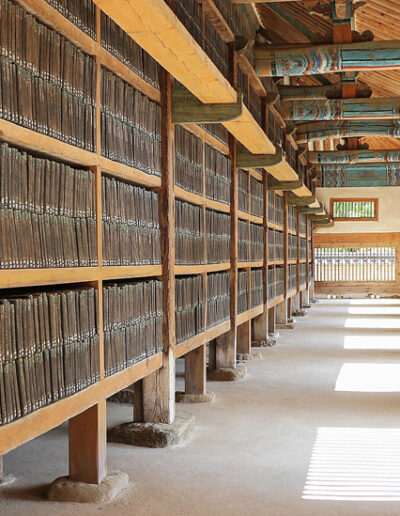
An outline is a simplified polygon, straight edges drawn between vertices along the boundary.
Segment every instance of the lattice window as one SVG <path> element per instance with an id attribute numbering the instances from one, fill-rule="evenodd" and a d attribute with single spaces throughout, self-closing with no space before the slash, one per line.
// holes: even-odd
<path id="1" fill-rule="evenodd" d="M 378 219 L 378 199 L 331 199 L 331 214 L 333 219 L 336 220 L 369 221 Z"/>
<path id="2" fill-rule="evenodd" d="M 384 282 L 395 281 L 396 263 L 396 247 L 337 247 L 335 248 L 315 248 L 315 281 L 324 282 Z"/>

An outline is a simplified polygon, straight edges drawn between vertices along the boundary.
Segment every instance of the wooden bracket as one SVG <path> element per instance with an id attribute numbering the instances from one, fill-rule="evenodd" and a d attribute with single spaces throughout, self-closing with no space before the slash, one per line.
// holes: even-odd
<path id="1" fill-rule="evenodd" d="M 308 218 L 309 218 L 310 221 L 317 222 L 322 222 L 326 220 L 330 220 L 329 216 L 325 214 L 326 215 L 309 214 Z"/>
<path id="2" fill-rule="evenodd" d="M 275 191 L 290 191 L 298 189 L 302 187 L 304 183 L 300 180 L 296 181 L 279 181 L 272 177 L 269 174 L 267 178 L 268 190 Z"/>
<path id="3" fill-rule="evenodd" d="M 295 125 L 290 123 L 286 122 L 286 136 L 290 137 L 291 135 L 293 138 L 297 129 Z"/>
<path id="4" fill-rule="evenodd" d="M 266 101 L 270 106 L 274 106 L 276 102 L 280 99 L 280 97 L 279 93 L 269 92 L 267 94 Z"/>
<path id="5" fill-rule="evenodd" d="M 323 211 L 324 211 L 324 206 L 320 203 L 319 207 L 315 208 L 307 207 L 309 206 L 303 207 L 302 206 L 300 210 L 302 214 L 307 215 L 312 215 L 320 213 Z"/>
<path id="6" fill-rule="evenodd" d="M 244 170 L 248 170 L 256 168 L 267 168 L 277 165 L 283 161 L 283 157 L 282 150 L 280 149 L 274 154 L 253 154 L 246 152 L 237 152 L 237 167 Z"/>
<path id="7" fill-rule="evenodd" d="M 297 197 L 295 194 L 289 193 L 288 198 L 288 204 L 290 205 L 303 206 L 307 206 L 310 204 L 314 203 L 316 200 L 315 195 L 314 195 L 307 197 Z"/>
<path id="8" fill-rule="evenodd" d="M 238 90 L 237 103 L 226 103 L 204 104 L 185 88 L 174 88 L 172 95 L 172 121 L 177 124 L 200 123 L 221 123 L 236 120 L 242 116 L 244 107 L 243 100 L 243 94 Z"/>
<path id="9" fill-rule="evenodd" d="M 332 220 L 328 218 L 323 220 L 317 221 L 313 221 L 313 223 L 315 226 L 319 226 L 332 227 L 334 226 L 334 221 L 332 221 Z"/>

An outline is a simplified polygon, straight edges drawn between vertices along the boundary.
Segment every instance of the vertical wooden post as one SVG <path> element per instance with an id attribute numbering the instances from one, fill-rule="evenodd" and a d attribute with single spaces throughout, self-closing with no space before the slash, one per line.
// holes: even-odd
<path id="1" fill-rule="evenodd" d="M 4 471 L 3 456 L 0 455 L 0 485 L 4 477 Z"/>
<path id="2" fill-rule="evenodd" d="M 172 96 L 173 78 L 163 69 L 161 75 L 162 127 L 162 165 L 161 188 L 159 192 L 159 204 L 161 239 L 163 286 L 163 365 L 160 369 L 143 379 L 143 418 L 145 422 L 162 423 L 172 423 L 175 418 L 175 361 L 174 357 L 175 337 L 175 207 L 174 184 L 174 125 L 172 121 Z"/>
<path id="3" fill-rule="evenodd" d="M 106 457 L 106 401 L 104 400 L 93 406 L 82 413 L 69 420 L 69 479 L 94 484 L 99 484 L 107 474 Z"/>
<path id="4" fill-rule="evenodd" d="M 237 158 L 236 139 L 229 133 L 229 154 L 231 162 L 231 182 L 230 205 L 231 226 L 230 257 L 230 315 L 231 327 L 230 331 L 222 335 L 216 339 L 216 359 L 215 361 L 216 369 L 223 368 L 232 368 L 236 367 L 237 336 L 237 298 L 238 276 L 238 181 Z M 233 43 L 229 44 L 230 62 L 230 81 L 233 86 L 237 85 L 237 62 Z"/>
<path id="5" fill-rule="evenodd" d="M 286 325 L 288 322 L 288 299 L 284 297 L 284 300 L 276 306 L 276 321 L 278 325 Z"/>
<path id="6" fill-rule="evenodd" d="M 275 306 L 268 309 L 268 331 L 270 336 L 275 337 L 276 335 L 276 311 Z"/>
<path id="7" fill-rule="evenodd" d="M 252 326 L 253 335 L 252 336 L 252 340 L 255 345 L 268 342 L 268 184 L 267 173 L 263 172 L 263 221 L 264 236 L 263 249 L 263 266 L 262 270 L 263 280 L 263 311 L 260 315 L 253 319 Z M 262 99 L 263 128 L 266 132 L 268 112 L 266 106 L 265 99 Z"/>
<path id="8" fill-rule="evenodd" d="M 237 352 L 241 354 L 247 354 L 251 353 L 251 322 L 250 320 L 240 324 L 237 328 Z"/>
<path id="9" fill-rule="evenodd" d="M 207 348 L 205 344 L 184 355 L 185 357 L 185 394 L 193 394 L 200 395 L 206 393 L 206 354 Z"/>
<path id="10" fill-rule="evenodd" d="M 143 380 L 138 380 L 140 381 L 135 382 L 133 387 L 134 391 L 134 404 L 133 408 L 134 410 L 133 419 L 135 423 L 139 423 L 144 422 L 143 403 Z"/>

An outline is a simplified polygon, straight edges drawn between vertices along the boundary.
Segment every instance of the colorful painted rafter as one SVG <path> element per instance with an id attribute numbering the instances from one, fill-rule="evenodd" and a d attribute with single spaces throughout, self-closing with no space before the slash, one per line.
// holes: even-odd
<path id="1" fill-rule="evenodd" d="M 305 143 L 311 141 L 315 141 L 324 140 L 328 138 L 341 138 L 352 137 L 375 136 L 387 136 L 400 137 L 400 121 L 396 120 L 383 120 L 363 122 L 350 120 L 350 121 L 313 122 L 305 124 L 301 124 L 297 126 L 296 139 L 298 143 Z"/>
<path id="2" fill-rule="evenodd" d="M 400 150 L 388 150 L 384 149 L 380 150 L 356 150 L 330 151 L 317 151 L 308 153 L 308 162 L 315 164 L 350 164 L 373 163 L 396 163 L 400 162 Z"/>
<path id="3" fill-rule="evenodd" d="M 370 186 L 400 186 L 400 163 L 382 163 L 378 164 L 372 163 L 360 165 L 321 165 L 321 186 L 326 187 L 361 187 Z"/>

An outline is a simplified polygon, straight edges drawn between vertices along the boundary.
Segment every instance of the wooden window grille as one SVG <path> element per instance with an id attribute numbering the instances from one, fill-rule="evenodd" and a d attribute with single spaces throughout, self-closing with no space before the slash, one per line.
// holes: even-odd
<path id="1" fill-rule="evenodd" d="M 344 221 L 348 220 L 357 221 L 369 221 L 378 220 L 378 199 L 331 199 L 331 215 L 334 220 L 340 220 Z"/>
<path id="2" fill-rule="evenodd" d="M 314 260 L 315 270 L 315 281 L 324 282 L 386 282 L 395 281 L 396 265 L 396 247 L 336 247 L 334 248 L 315 248 Z"/>

